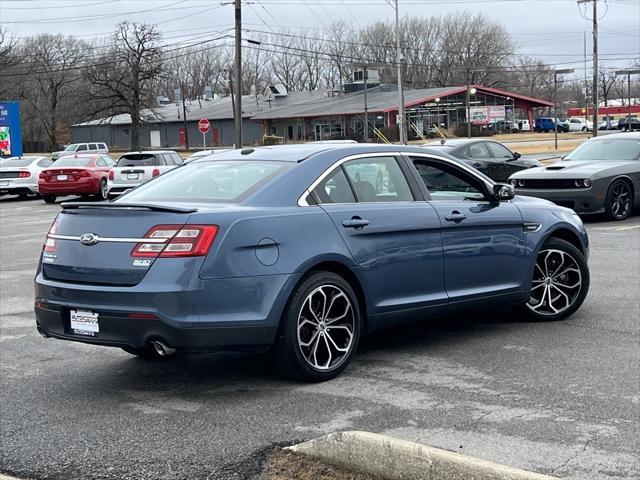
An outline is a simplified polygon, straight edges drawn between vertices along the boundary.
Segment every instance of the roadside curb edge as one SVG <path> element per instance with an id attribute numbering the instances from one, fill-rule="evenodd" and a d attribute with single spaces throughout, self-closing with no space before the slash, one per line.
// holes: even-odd
<path id="1" fill-rule="evenodd" d="M 557 478 L 510 467 L 449 451 L 369 432 L 355 431 L 346 431 L 334 433 L 286 448 L 294 452 L 306 455 L 324 462 L 388 479 L 417 480 L 557 480 Z"/>

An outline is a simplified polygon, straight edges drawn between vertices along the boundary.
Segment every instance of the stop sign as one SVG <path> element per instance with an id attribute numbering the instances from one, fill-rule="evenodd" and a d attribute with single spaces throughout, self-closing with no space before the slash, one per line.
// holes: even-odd
<path id="1" fill-rule="evenodd" d="M 200 132 L 204 134 L 208 132 L 210 128 L 210 122 L 206 119 L 200 119 L 198 123 L 198 128 Z"/>

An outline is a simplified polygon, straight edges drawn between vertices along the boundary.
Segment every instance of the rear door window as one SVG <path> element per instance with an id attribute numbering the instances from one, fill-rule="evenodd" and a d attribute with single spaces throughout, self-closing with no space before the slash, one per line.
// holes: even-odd
<path id="1" fill-rule="evenodd" d="M 490 158 L 490 154 L 485 145 L 484 142 L 480 142 L 476 143 L 473 143 L 468 146 L 469 150 L 468 156 L 471 158 Z"/>
<path id="2" fill-rule="evenodd" d="M 354 160 L 345 163 L 343 167 L 353 189 L 358 202 L 412 201 L 413 197 L 409 186 L 403 173 L 394 157 L 374 157 Z"/>
<path id="3" fill-rule="evenodd" d="M 118 167 L 142 167 L 155 166 L 158 164 L 155 154 L 149 154 L 141 153 L 139 154 L 130 154 L 122 156 L 118 161 L 116 165 Z"/>
<path id="4" fill-rule="evenodd" d="M 95 151 L 96 149 L 97 151 L 97 145 L 95 144 L 89 144 L 89 150 Z"/>

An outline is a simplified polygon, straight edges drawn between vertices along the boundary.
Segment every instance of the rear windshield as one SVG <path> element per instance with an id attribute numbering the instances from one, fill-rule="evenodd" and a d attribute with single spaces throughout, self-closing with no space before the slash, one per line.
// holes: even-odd
<path id="1" fill-rule="evenodd" d="M 24 157 L 20 158 L 16 157 L 10 157 L 12 158 L 0 159 L 0 167 L 26 167 L 39 158 L 37 157 Z"/>
<path id="2" fill-rule="evenodd" d="M 84 167 L 89 166 L 92 160 L 92 157 L 80 157 L 66 156 L 57 160 L 53 165 L 56 167 Z"/>
<path id="3" fill-rule="evenodd" d="M 606 139 L 605 137 L 602 139 L 594 140 L 585 142 L 572 152 L 565 157 L 563 161 L 575 161 L 608 160 L 613 161 L 640 159 L 640 140 L 629 138 Z"/>
<path id="4" fill-rule="evenodd" d="M 142 167 L 158 165 L 157 164 L 154 154 L 131 154 L 122 156 L 118 161 L 116 165 L 118 167 Z"/>
<path id="5" fill-rule="evenodd" d="M 135 189 L 121 197 L 124 203 L 133 202 L 165 201 L 172 202 L 220 202 L 231 203 L 240 201 L 260 186 L 277 175 L 287 167 L 287 163 L 271 161 L 260 162 L 252 161 L 212 161 L 191 163 L 175 169 Z"/>

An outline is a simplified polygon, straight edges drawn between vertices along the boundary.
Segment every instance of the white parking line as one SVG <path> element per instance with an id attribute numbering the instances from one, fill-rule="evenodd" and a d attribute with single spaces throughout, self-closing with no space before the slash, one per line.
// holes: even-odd
<path id="1" fill-rule="evenodd" d="M 640 225 L 632 225 L 630 226 L 620 226 L 600 227 L 596 227 L 592 228 L 595 230 L 612 231 L 622 231 L 634 229 L 639 229 Z"/>

